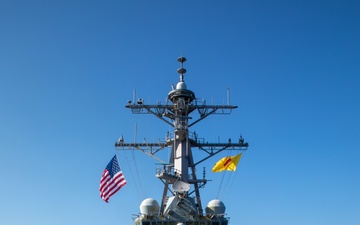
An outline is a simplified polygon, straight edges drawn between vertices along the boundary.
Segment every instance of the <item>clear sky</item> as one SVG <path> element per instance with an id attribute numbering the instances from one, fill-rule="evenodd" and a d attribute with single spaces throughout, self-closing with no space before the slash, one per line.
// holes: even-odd
<path id="1" fill-rule="evenodd" d="M 131 215 L 139 212 L 139 205 L 144 198 L 152 197 L 159 201 L 162 193 L 162 183 L 155 177 L 156 161 L 137 151 L 116 151 L 113 145 L 121 134 L 129 141 L 134 141 L 135 123 L 137 127 L 137 140 L 155 141 L 164 137 L 169 127 L 152 115 L 133 115 L 125 106 L 127 100 L 133 98 L 133 90 L 148 103 L 164 102 L 171 87 L 179 81 L 177 57 L 183 54 L 188 60 L 184 66 L 188 71 L 185 76 L 186 86 L 210 104 L 226 104 L 227 88 L 231 89 L 231 104 L 240 106 L 229 116 L 211 116 L 192 128 L 208 141 L 225 141 L 229 138 L 236 140 L 241 134 L 250 144 L 235 173 L 215 174 L 211 172 L 212 165 L 228 152 L 213 158 L 198 167 L 199 172 L 206 166 L 207 178 L 211 180 L 202 191 L 203 205 L 218 196 L 224 203 L 232 225 L 319 225 L 360 224 L 360 99 L 360 2 L 355 0 L 267 1 L 263 0 L 191 1 L 158 0 L 148 1 L 81 1 L 73 0 L 35 1 L 1 0 L 0 5 L 0 150 L 0 225 L 132 224 Z M 100 199 L 98 190 L 100 177 L 105 167 L 116 153 L 128 183 L 107 204 Z"/>

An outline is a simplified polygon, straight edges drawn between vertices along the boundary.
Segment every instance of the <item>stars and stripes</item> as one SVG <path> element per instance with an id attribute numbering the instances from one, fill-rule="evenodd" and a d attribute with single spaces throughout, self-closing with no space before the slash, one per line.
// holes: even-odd
<path id="1" fill-rule="evenodd" d="M 116 155 L 115 155 L 109 163 L 105 169 L 102 175 L 100 182 L 100 196 L 104 201 L 108 203 L 109 198 L 113 195 L 125 185 L 127 184 L 119 165 Z"/>

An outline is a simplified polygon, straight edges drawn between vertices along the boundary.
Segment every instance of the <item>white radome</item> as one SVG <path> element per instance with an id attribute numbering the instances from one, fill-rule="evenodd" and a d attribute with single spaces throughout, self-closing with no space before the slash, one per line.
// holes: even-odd
<path id="1" fill-rule="evenodd" d="M 215 215 L 224 214 L 226 208 L 223 202 L 217 199 L 214 199 L 209 202 L 205 210 L 206 212 L 206 214 L 211 214 Z"/>
<path id="2" fill-rule="evenodd" d="M 151 198 L 146 198 L 148 199 L 143 200 L 141 204 L 140 205 L 140 210 L 141 214 L 151 215 L 153 214 L 157 214 L 159 211 L 159 204 L 155 199 Z"/>

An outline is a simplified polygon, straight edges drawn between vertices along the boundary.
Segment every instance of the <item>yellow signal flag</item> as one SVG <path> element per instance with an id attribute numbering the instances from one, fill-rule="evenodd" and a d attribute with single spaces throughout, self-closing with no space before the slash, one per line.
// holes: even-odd
<path id="1" fill-rule="evenodd" d="M 235 156 L 231 156 L 225 157 L 221 159 L 216 163 L 212 169 L 212 172 L 221 172 L 226 170 L 229 171 L 235 171 L 238 163 L 239 162 L 242 155 L 242 153 L 239 154 Z"/>

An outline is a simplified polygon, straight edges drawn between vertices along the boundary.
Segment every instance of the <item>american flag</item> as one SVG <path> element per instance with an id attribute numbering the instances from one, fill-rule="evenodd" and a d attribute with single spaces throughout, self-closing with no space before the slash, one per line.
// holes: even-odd
<path id="1" fill-rule="evenodd" d="M 105 169 L 102 175 L 100 182 L 100 189 L 99 187 L 100 192 L 100 196 L 104 201 L 108 203 L 109 198 L 117 192 L 122 186 L 126 185 L 126 181 L 120 168 L 116 155 L 115 155 L 109 163 Z"/>

